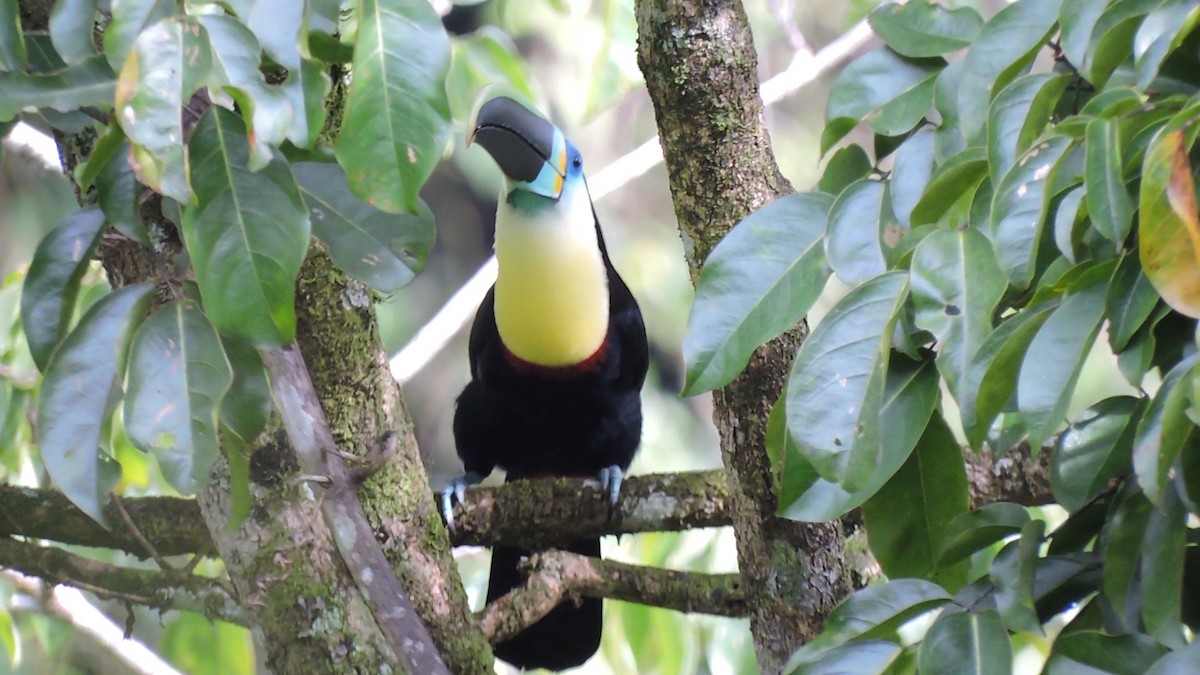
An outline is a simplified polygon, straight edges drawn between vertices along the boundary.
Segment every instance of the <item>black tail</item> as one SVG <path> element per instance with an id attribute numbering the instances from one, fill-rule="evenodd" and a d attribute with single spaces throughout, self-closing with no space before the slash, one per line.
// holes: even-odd
<path id="1" fill-rule="evenodd" d="M 519 668 L 527 669 L 540 668 L 560 670 L 580 665 L 593 655 L 600 644 L 603 618 L 601 598 L 584 598 L 579 606 L 570 601 L 562 603 L 540 620 L 513 638 L 495 646 L 494 651 L 497 657 Z M 521 548 L 498 546 L 493 549 L 487 598 L 489 603 L 522 583 L 523 579 L 517 568 L 518 561 L 531 553 Z M 586 539 L 573 542 L 566 549 L 571 552 L 596 557 L 600 556 L 600 539 Z"/>

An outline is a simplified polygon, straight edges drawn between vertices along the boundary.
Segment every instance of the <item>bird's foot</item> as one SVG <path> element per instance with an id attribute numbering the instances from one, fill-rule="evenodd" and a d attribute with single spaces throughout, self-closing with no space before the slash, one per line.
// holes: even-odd
<path id="1" fill-rule="evenodd" d="M 624 476 L 623 471 L 619 465 L 611 465 L 600 470 L 598 474 L 598 479 L 601 485 L 602 492 L 606 498 L 609 506 L 609 518 L 611 519 L 615 516 L 617 502 Z"/>
<path id="2" fill-rule="evenodd" d="M 453 509 L 455 497 L 460 504 L 464 501 L 466 488 L 478 484 L 483 480 L 484 476 L 472 471 L 468 471 L 462 475 L 452 480 L 443 490 L 441 495 L 442 501 L 442 512 L 450 532 L 455 532 L 455 524 L 453 514 Z"/>

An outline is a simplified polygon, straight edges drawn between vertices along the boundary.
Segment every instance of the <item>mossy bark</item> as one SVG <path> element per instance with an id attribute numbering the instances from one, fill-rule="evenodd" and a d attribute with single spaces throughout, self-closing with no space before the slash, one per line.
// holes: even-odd
<path id="1" fill-rule="evenodd" d="M 639 60 L 655 110 L 679 227 L 685 241 L 693 282 L 710 251 L 738 221 L 767 202 L 794 191 L 778 169 L 765 126 L 752 36 L 741 2 L 725 0 L 638 0 Z M 720 434 L 723 461 L 729 478 L 740 569 L 743 576 L 757 657 L 763 673 L 780 673 L 790 654 L 820 631 L 825 615 L 851 590 L 853 573 L 847 561 L 840 523 L 802 524 L 775 517 L 777 501 L 765 446 L 766 417 L 782 390 L 791 360 L 808 331 L 803 322 L 755 352 L 744 372 L 727 387 L 714 393 L 714 420 Z"/>

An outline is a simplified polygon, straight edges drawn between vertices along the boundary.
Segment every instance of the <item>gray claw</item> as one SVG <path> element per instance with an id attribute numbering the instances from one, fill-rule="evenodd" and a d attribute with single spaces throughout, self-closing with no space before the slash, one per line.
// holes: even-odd
<path id="1" fill-rule="evenodd" d="M 453 513 L 454 501 L 456 497 L 459 503 L 463 503 L 465 499 L 465 492 L 467 487 L 480 483 L 484 477 L 476 472 L 468 471 L 461 476 L 454 478 L 441 492 L 442 506 L 442 513 L 449 529 L 453 533 L 456 529 Z"/>
<path id="2" fill-rule="evenodd" d="M 603 489 L 607 491 L 607 498 L 610 509 L 610 515 L 615 510 L 623 479 L 623 472 L 620 466 L 613 465 L 608 467 L 601 469 L 598 475 L 599 480 Z"/>

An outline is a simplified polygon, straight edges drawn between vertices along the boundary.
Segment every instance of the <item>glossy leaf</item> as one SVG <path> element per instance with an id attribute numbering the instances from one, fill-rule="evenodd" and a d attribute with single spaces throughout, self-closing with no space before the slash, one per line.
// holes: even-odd
<path id="1" fill-rule="evenodd" d="M 1129 606 L 1140 559 L 1141 549 L 1149 517 L 1155 508 L 1140 491 L 1126 490 L 1121 495 L 1106 524 L 1101 544 L 1101 552 L 1105 570 L 1102 585 L 1106 600 L 1111 604 L 1115 618 L 1130 624 L 1136 621 L 1137 606 Z M 1123 627 L 1127 629 L 1137 628 L 1135 623 Z"/>
<path id="2" fill-rule="evenodd" d="M 101 501 L 100 451 L 101 434 L 120 391 L 120 381 L 130 337 L 147 308 L 152 287 L 146 283 L 115 290 L 90 308 L 74 331 L 66 337 L 46 372 L 38 402 L 38 446 L 46 469 L 54 483 L 77 507 L 97 521 L 102 522 Z"/>
<path id="3" fill-rule="evenodd" d="M 999 259 L 1013 286 L 1019 289 L 1027 287 L 1032 280 L 1036 269 L 1036 255 L 1046 217 L 1050 194 L 1048 183 L 1055 166 L 1070 147 L 1070 139 L 1053 138 L 1030 149 L 998 183 L 994 197 L 988 233 Z"/>
<path id="4" fill-rule="evenodd" d="M 996 306 L 1007 288 L 1007 281 L 987 238 L 973 228 L 954 231 L 940 230 L 926 237 L 916 249 L 911 264 L 911 292 L 917 326 L 932 333 L 937 340 L 937 362 L 939 371 L 956 401 L 965 401 L 968 394 L 961 389 L 967 382 L 973 358 L 992 329 L 992 317 Z"/>
<path id="5" fill-rule="evenodd" d="M 204 28 L 211 47 L 212 63 L 209 85 L 213 89 L 221 88 L 232 95 L 247 122 L 249 137 L 251 141 L 251 168 L 256 170 L 266 165 L 272 157 L 271 148 L 283 142 L 291 125 L 293 111 L 286 95 L 280 87 L 268 86 L 261 71 L 261 48 L 251 31 L 233 17 L 214 15 L 202 15 L 196 19 Z"/>
<path id="6" fill-rule="evenodd" d="M 24 67 L 27 58 L 23 32 L 20 21 L 17 0 L 0 0 L 0 71 L 17 71 Z"/>
<path id="7" fill-rule="evenodd" d="M 1062 0 L 1059 19 L 1060 27 L 1059 45 L 1064 55 L 1070 63 L 1078 65 L 1084 62 L 1091 40 L 1095 26 L 1101 15 L 1109 4 L 1111 0 Z"/>
<path id="8" fill-rule="evenodd" d="M 818 654 L 810 661 L 789 664 L 788 672 L 792 675 L 839 675 L 847 673 L 858 675 L 884 675 L 892 671 L 889 668 L 903 652 L 903 648 L 895 643 L 881 640 L 859 640 L 852 643 L 839 646 Z"/>
<path id="9" fill-rule="evenodd" d="M 359 24 L 352 71 L 354 76 L 349 88 L 344 115 L 335 148 L 339 163 L 345 168 L 353 192 L 378 209 L 388 212 L 417 213 L 419 190 L 439 160 L 449 128 L 449 110 L 444 84 L 450 61 L 449 41 L 436 13 L 427 3 L 384 4 L 377 0 L 358 0 L 356 7 Z"/>
<path id="10" fill-rule="evenodd" d="M 315 163 L 301 163 L 293 166 L 293 172 L 309 210 L 314 235 L 323 241 L 335 263 L 354 278 L 385 293 L 391 293 L 408 284 L 423 267 L 434 242 L 434 216 L 423 201 L 418 201 L 418 213 L 414 215 L 394 215 L 377 210 L 351 194 L 344 171 L 337 164 Z"/>
<path id="11" fill-rule="evenodd" d="M 935 167 L 934 153 L 935 141 L 935 133 L 933 129 L 926 128 L 919 130 L 904 141 L 896 152 L 888 191 L 891 202 L 892 211 L 903 231 L 911 230 L 911 216 L 913 211 L 928 187 Z M 885 239 L 885 247 L 895 248 L 896 242 Z"/>
<path id="12" fill-rule="evenodd" d="M 820 192 L 835 196 L 840 194 L 845 188 L 854 183 L 869 176 L 873 168 L 872 162 L 866 151 L 859 144 L 851 144 L 837 150 L 829 159 L 817 187 Z"/>
<path id="13" fill-rule="evenodd" d="M 288 139 L 299 147 L 314 147 L 326 120 L 325 99 L 331 87 L 330 77 L 322 63 L 308 59 L 303 59 L 298 69 L 291 71 L 282 86 L 292 109 L 292 123 L 287 135 Z"/>
<path id="14" fill-rule="evenodd" d="M 1024 153 L 1032 146 L 1050 119 L 1055 107 L 1072 78 L 1066 74 L 1037 73 L 1019 77 L 998 93 L 989 108 L 987 122 L 987 143 L 990 172 L 993 177 L 1003 177 Z"/>
<path id="15" fill-rule="evenodd" d="M 935 158 L 940 165 L 966 149 L 967 143 L 958 123 L 957 96 L 957 88 L 961 79 L 964 62 L 960 59 L 951 62 L 938 76 L 935 81 L 933 105 L 936 113 L 942 119 L 935 133 Z"/>
<path id="16" fill-rule="evenodd" d="M 1109 321 L 1109 341 L 1115 353 L 1124 349 L 1137 331 L 1150 317 L 1158 303 L 1159 297 L 1142 270 L 1136 250 L 1129 252 L 1122 258 L 1111 282 L 1106 303 L 1105 313 Z"/>
<path id="17" fill-rule="evenodd" d="M 1110 635 L 1095 631 L 1080 631 L 1060 635 L 1055 641 L 1044 671 L 1046 675 L 1082 675 L 1086 673 L 1111 673 L 1115 675 L 1143 675 L 1152 664 L 1168 651 L 1144 634 Z"/>
<path id="18" fill-rule="evenodd" d="M 124 407 L 125 428 L 131 442 L 143 452 L 154 455 L 166 481 L 182 494 L 194 494 L 202 488 L 220 452 L 217 431 L 218 412 L 222 399 L 232 383 L 233 375 L 217 333 L 198 306 L 189 301 L 175 301 L 158 308 L 138 329 L 130 349 L 128 379 L 129 385 Z"/>
<path id="19" fill-rule="evenodd" d="M 1139 204 L 1139 251 L 1141 263 L 1148 279 L 1165 301 L 1177 311 L 1194 318 L 1200 318 L 1200 222 L 1191 167 L 1183 131 L 1164 129 L 1154 140 L 1144 159 Z"/>
<path id="20" fill-rule="evenodd" d="M 261 358 L 250 343 L 235 339 L 225 339 L 221 342 L 233 371 L 233 381 L 220 406 L 220 419 L 222 426 L 247 443 L 252 442 L 265 428 L 272 409 L 270 385 Z"/>
<path id="21" fill-rule="evenodd" d="M 977 613 L 963 612 L 943 615 L 931 626 L 918 650 L 918 671 L 923 675 L 990 675 L 994 673 L 1008 673 L 1012 671 L 1012 649 L 1007 632 L 997 612 L 991 610 Z"/>
<path id="22" fill-rule="evenodd" d="M 103 58 L 97 56 L 53 72 L 38 74 L 28 74 L 21 72 L 0 73 L 0 120 L 12 119 L 24 109 L 49 108 L 62 112 L 67 112 L 90 106 L 105 110 L 111 105 L 116 83 L 113 73 Z"/>
<path id="23" fill-rule="evenodd" d="M 966 568 L 939 569 L 938 554 L 949 523 L 969 510 L 968 483 L 960 448 L 952 433 L 940 415 L 935 415 L 903 467 L 862 507 L 871 552 L 888 578 L 926 578 L 952 589 L 966 583 Z"/>
<path id="24" fill-rule="evenodd" d="M 1101 13 L 1092 31 L 1092 36 L 1082 62 L 1078 64 L 1079 72 L 1098 89 L 1102 89 L 1117 67 L 1130 60 L 1134 34 L 1145 15 L 1161 3 L 1160 0 L 1124 0 L 1112 4 Z"/>
<path id="25" fill-rule="evenodd" d="M 832 198 L 820 193 L 798 193 L 777 199 L 746 217 L 714 248 L 701 271 L 683 348 L 688 373 L 684 394 L 691 395 L 724 386 L 744 368 L 753 350 L 791 327 L 807 313 L 823 288 L 829 273 L 825 264 L 824 229 Z"/>
<path id="26" fill-rule="evenodd" d="M 1162 498 L 1162 506 L 1150 512 L 1142 547 L 1141 570 L 1141 615 L 1147 632 L 1163 644 L 1176 649 L 1185 647 L 1184 628 L 1180 619 L 1183 590 L 1185 549 L 1188 545 L 1187 511 L 1174 486 L 1169 486 Z"/>
<path id="27" fill-rule="evenodd" d="M 149 246 L 150 242 L 139 215 L 139 200 L 145 189 L 138 183 L 130 162 L 131 147 L 118 128 L 114 133 L 119 139 L 114 154 L 98 171 L 95 180 L 98 204 L 108 222 L 121 232 L 135 241 Z M 92 159 L 99 159 L 94 153 Z"/>
<path id="28" fill-rule="evenodd" d="M 1016 504 L 999 502 L 986 505 L 958 516 L 947 525 L 944 538 L 939 548 L 938 563 L 939 567 L 946 567 L 965 559 L 977 551 L 1018 532 L 1031 520 L 1026 509 Z"/>
<path id="29" fill-rule="evenodd" d="M 1038 447 L 1062 425 L 1083 364 L 1103 322 L 1104 301 L 1108 285 L 1105 281 L 1093 284 L 1066 297 L 1062 303 L 1048 318 L 1030 344 L 1021 365 L 1017 386 L 1017 399 L 1023 422 L 1029 431 L 1030 447 Z"/>
<path id="30" fill-rule="evenodd" d="M 175 14 L 177 3 L 173 0 L 110 0 L 111 20 L 105 28 L 103 39 L 104 53 L 109 63 L 114 71 L 121 71 L 139 35 L 148 27 Z"/>
<path id="31" fill-rule="evenodd" d="M 962 76 L 957 93 L 959 124 L 968 141 L 976 136 L 984 127 L 991 98 L 1016 77 L 1031 61 L 1044 44 L 1057 19 L 1059 0 L 1041 0 L 1034 2 L 1016 2 L 1002 9 L 986 23 L 972 44 L 964 63 Z"/>
<path id="32" fill-rule="evenodd" d="M 911 59 L 900 55 L 887 48 L 880 48 L 859 57 L 839 73 L 833 84 L 826 110 L 827 128 L 821 139 L 822 154 L 827 151 L 859 122 L 865 122 L 874 132 L 887 136 L 897 136 L 910 130 L 924 117 L 932 101 L 935 77 L 946 64 L 942 58 Z"/>
<path id="33" fill-rule="evenodd" d="M 192 204 L 194 199 L 190 183 L 191 164 L 183 141 L 185 133 L 180 109 L 205 82 L 208 76 L 211 56 L 205 32 L 198 22 L 188 19 L 161 21 L 148 28 L 138 36 L 120 74 L 115 100 L 116 116 L 133 146 L 133 166 L 139 181 L 160 193 L 184 204 Z"/>
<path id="34" fill-rule="evenodd" d="M 486 84 L 499 83 L 511 88 L 528 100 L 536 100 L 537 96 L 529 80 L 525 65 L 516 46 L 508 35 L 494 26 L 485 25 L 468 35 L 455 36 L 452 42 L 452 60 L 446 86 L 451 111 L 454 119 L 468 119 L 479 92 Z"/>
<path id="35" fill-rule="evenodd" d="M 825 257 L 840 280 L 849 285 L 857 285 L 884 272 L 886 268 L 883 250 L 883 241 L 889 230 L 899 230 L 899 225 L 891 211 L 886 183 L 872 180 L 861 180 L 846 188 L 833 203 L 828 216 L 828 228 L 824 239 Z"/>
<path id="36" fill-rule="evenodd" d="M 973 194 L 974 190 L 988 174 L 987 155 L 986 150 L 980 146 L 967 149 L 952 157 L 939 166 L 918 202 L 911 213 L 911 224 L 915 226 L 937 222 L 948 211 L 966 195 Z"/>
<path id="37" fill-rule="evenodd" d="M 95 14 L 95 0 L 57 0 L 51 12 L 48 24 L 51 41 L 60 57 L 68 64 L 75 64 L 86 60 L 96 54 L 93 37 Z"/>
<path id="38" fill-rule="evenodd" d="M 886 3 L 867 16 L 871 29 L 893 50 L 907 57 L 922 57 L 937 56 L 969 47 L 983 25 L 983 20 L 977 11 L 969 7 L 947 9 L 937 4 L 924 2 L 911 2 L 903 4 Z"/>
<path id="39" fill-rule="evenodd" d="M 1042 634 L 1041 624 L 1034 606 L 1034 585 L 1039 549 L 1044 531 L 1044 521 L 1034 520 L 1023 525 L 1019 538 L 1006 544 L 997 554 L 989 568 L 989 577 L 996 590 L 995 603 L 1004 623 L 1012 632 L 1030 632 Z"/>
<path id="40" fill-rule="evenodd" d="M 909 288 L 905 273 L 893 272 L 881 275 L 854 289 L 838 303 L 805 341 L 796 357 L 786 390 L 788 431 L 800 450 L 822 477 L 838 483 L 851 492 L 862 489 L 881 453 L 879 415 L 882 406 L 892 326 Z"/>
<path id="41" fill-rule="evenodd" d="M 1143 90 L 1149 88 L 1169 54 L 1181 46 L 1182 42 L 1194 29 L 1200 18 L 1200 5 L 1187 1 L 1180 2 L 1165 2 L 1148 13 L 1139 26 L 1133 41 L 1133 52 L 1138 73 L 1138 87 Z"/>
<path id="42" fill-rule="evenodd" d="M 244 22 L 264 51 L 273 59 L 290 71 L 297 68 L 301 58 L 300 41 L 306 3 L 299 3 L 286 0 L 254 0 L 244 18 Z"/>
<path id="43" fill-rule="evenodd" d="M 294 181 L 286 166 L 276 161 L 257 173 L 248 171 L 249 150 L 244 125 L 235 114 L 214 107 L 204 116 L 194 131 L 188 148 L 198 169 L 193 178 L 199 206 L 183 210 L 183 234 L 194 265 L 206 315 L 222 333 L 244 338 L 260 346 L 290 343 L 295 338 L 294 283 L 309 244 L 310 228 L 308 215 Z"/>
<path id="44" fill-rule="evenodd" d="M 786 398 L 781 399 L 777 408 L 781 410 L 778 423 L 769 418 L 766 444 L 769 452 L 774 448 L 783 459 L 780 465 L 781 484 L 778 513 L 781 517 L 808 522 L 824 522 L 838 518 L 861 505 L 881 488 L 902 466 L 924 432 L 938 401 L 938 376 L 930 361 L 913 361 L 894 353 L 890 360 L 880 416 L 880 426 L 890 431 L 882 437 L 882 455 L 870 478 L 861 490 L 849 492 L 836 483 L 822 478 L 799 450 L 785 428 Z"/>
<path id="45" fill-rule="evenodd" d="M 1142 400 L 1127 395 L 1104 399 L 1085 411 L 1063 432 L 1051 457 L 1051 481 L 1056 501 L 1068 511 L 1077 511 L 1106 489 L 1109 481 L 1129 466 L 1134 430 L 1144 409 Z"/>
<path id="46" fill-rule="evenodd" d="M 1150 669 L 1145 671 L 1145 675 L 1177 675 L 1181 673 L 1195 672 L 1200 671 L 1200 641 L 1193 641 L 1189 646 L 1166 655 L 1154 663 Z"/>
<path id="47" fill-rule="evenodd" d="M 1134 204 L 1126 189 L 1123 177 L 1122 150 L 1118 133 L 1118 121 L 1110 119 L 1097 119 L 1088 124 L 1085 141 L 1086 153 L 1085 178 L 1089 211 L 1093 225 L 1103 236 L 1121 246 L 1129 234 L 1132 224 Z"/>
<path id="48" fill-rule="evenodd" d="M 55 350 L 67 334 L 81 280 L 95 251 L 105 227 L 104 215 L 97 208 L 89 207 L 67 217 L 43 238 L 33 256 L 25 279 L 20 305 L 21 321 L 32 357 L 39 370 L 45 372 Z"/>
<path id="49" fill-rule="evenodd" d="M 1193 377 L 1197 357 L 1193 356 L 1180 362 L 1167 373 L 1146 412 L 1139 423 L 1133 449 L 1133 467 L 1145 495 L 1156 506 L 1161 508 L 1178 457 L 1186 447 L 1196 451 L 1196 426 L 1187 415 L 1190 377 Z"/>
<path id="50" fill-rule="evenodd" d="M 970 444 L 978 449 L 995 419 L 1012 398 L 1016 390 L 1020 367 L 1030 343 L 1055 307 L 1047 305 L 1032 308 L 1008 318 L 989 334 L 973 357 L 967 380 L 961 390 L 967 397 L 959 402 L 964 431 Z"/>
<path id="51" fill-rule="evenodd" d="M 1074 264 L 1079 262 L 1082 253 L 1082 231 L 1091 224 L 1082 216 L 1086 214 L 1086 190 L 1082 185 L 1070 189 L 1059 199 L 1054 218 L 1054 236 L 1055 244 L 1067 262 Z"/>

